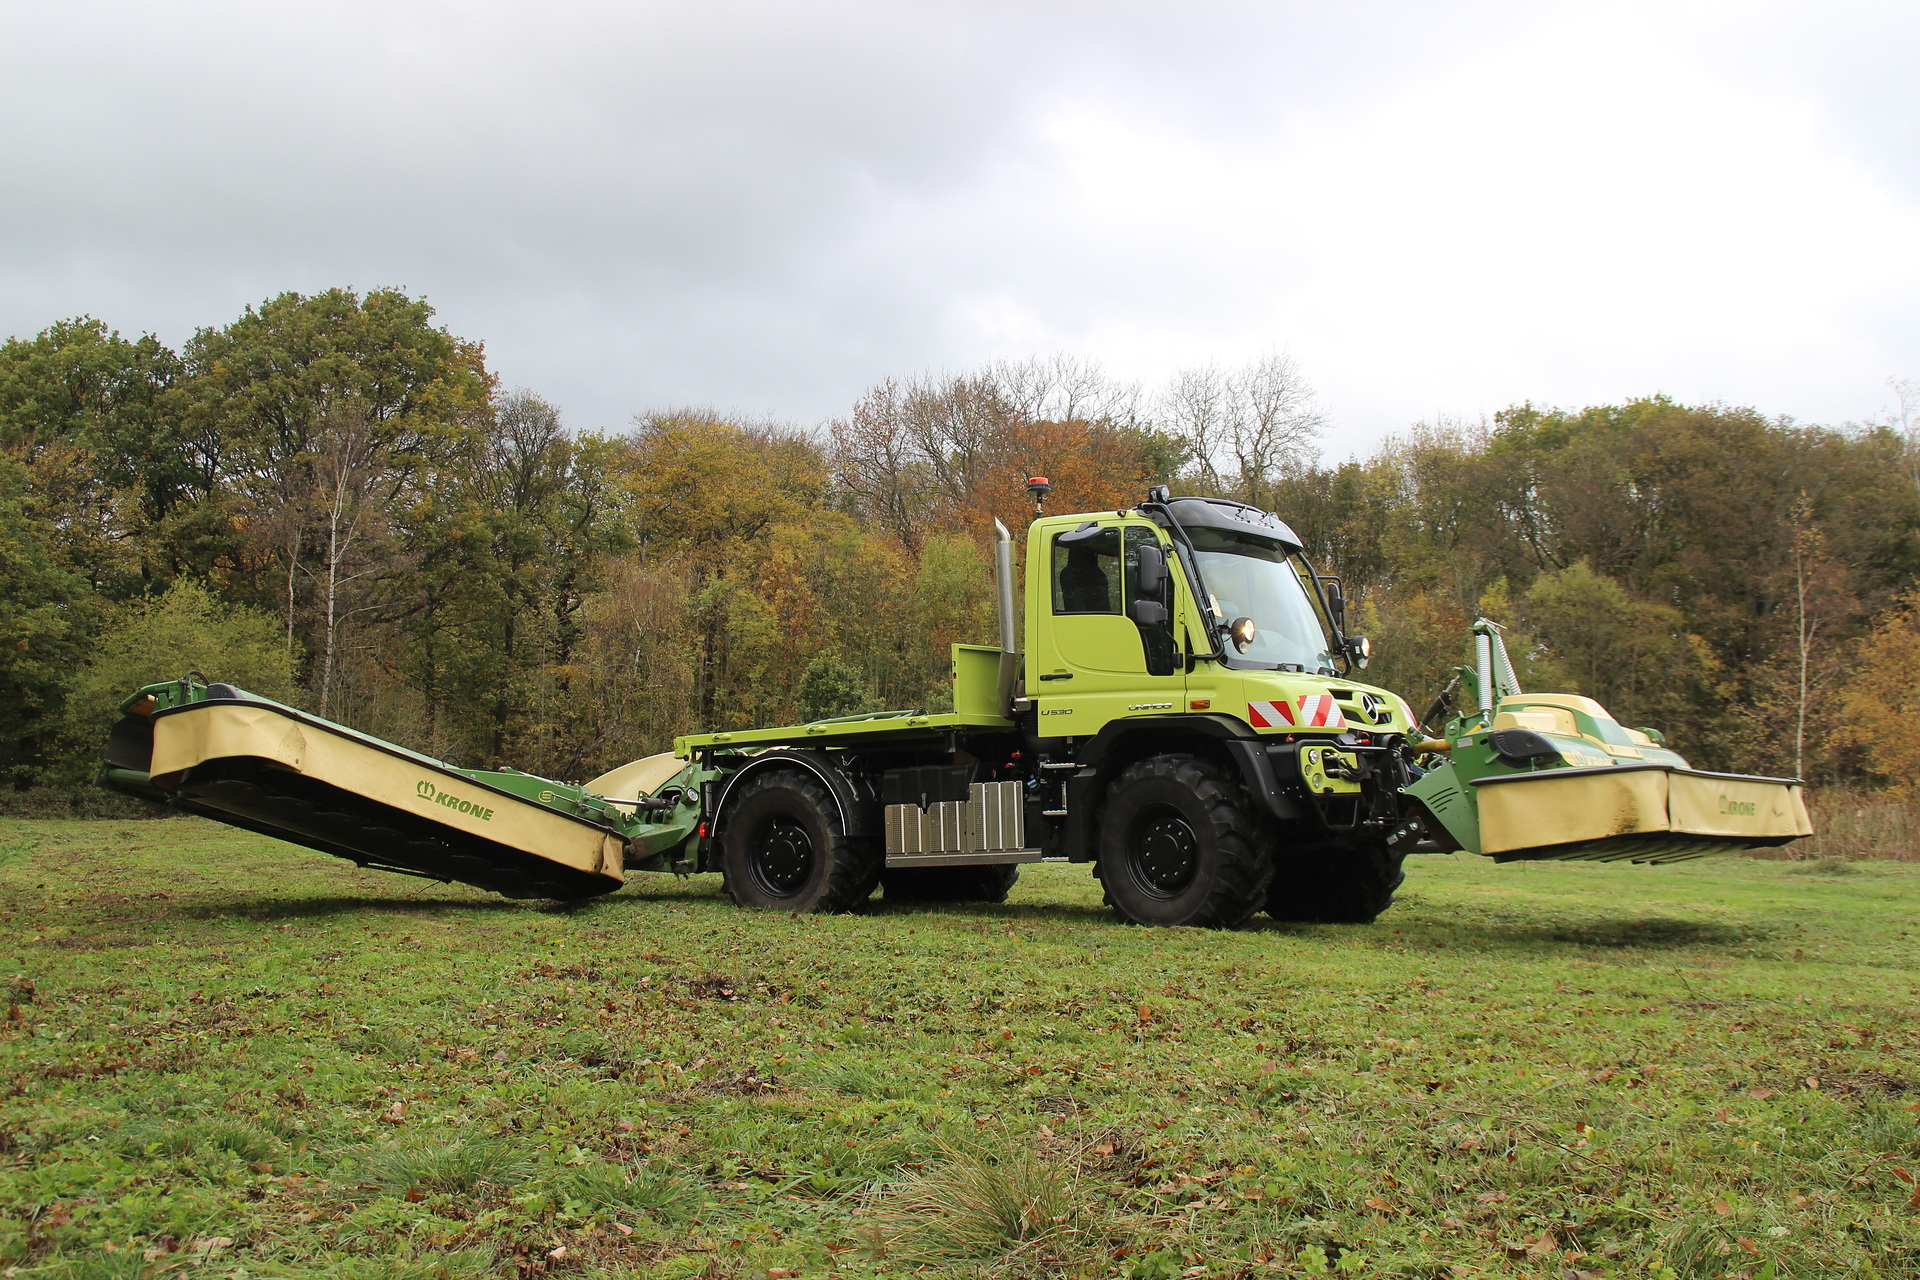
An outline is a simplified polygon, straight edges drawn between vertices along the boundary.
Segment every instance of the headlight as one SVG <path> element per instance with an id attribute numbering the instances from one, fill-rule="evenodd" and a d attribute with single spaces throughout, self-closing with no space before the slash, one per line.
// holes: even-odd
<path id="1" fill-rule="evenodd" d="M 1250 617 L 1243 616 L 1234 619 L 1229 628 L 1229 634 L 1237 650 L 1243 654 L 1252 644 L 1257 634 L 1256 624 Z"/>

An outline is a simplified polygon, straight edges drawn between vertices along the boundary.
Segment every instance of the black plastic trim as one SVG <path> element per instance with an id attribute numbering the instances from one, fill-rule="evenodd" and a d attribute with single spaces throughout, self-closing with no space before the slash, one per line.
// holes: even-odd
<path id="1" fill-rule="evenodd" d="M 1173 495 L 1164 506 L 1170 518 L 1184 526 L 1210 528 L 1263 539 L 1296 553 L 1305 546 L 1293 529 L 1272 513 L 1235 500 Z M 1250 513 L 1259 519 L 1250 519 L 1238 513 Z"/>
<path id="2" fill-rule="evenodd" d="M 778 748 L 756 755 L 728 778 L 714 804 L 708 832 L 709 839 L 716 842 L 722 831 L 731 794 L 742 778 L 778 767 L 798 767 L 814 775 L 826 786 L 836 805 L 845 831 L 849 836 L 860 837 L 875 834 L 867 812 L 874 806 L 863 804 L 849 776 L 821 753 L 804 750 Z"/>

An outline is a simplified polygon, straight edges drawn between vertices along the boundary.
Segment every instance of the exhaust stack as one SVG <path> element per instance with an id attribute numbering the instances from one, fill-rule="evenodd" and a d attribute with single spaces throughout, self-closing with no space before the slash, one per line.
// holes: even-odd
<path id="1" fill-rule="evenodd" d="M 996 518 L 994 524 L 996 538 L 994 564 L 998 598 L 1001 639 L 1001 651 L 998 685 L 998 700 L 1002 714 L 1010 717 L 1017 679 L 1018 649 L 1017 626 L 1014 609 L 1014 587 L 1012 557 L 1012 536 L 1003 523 Z"/>

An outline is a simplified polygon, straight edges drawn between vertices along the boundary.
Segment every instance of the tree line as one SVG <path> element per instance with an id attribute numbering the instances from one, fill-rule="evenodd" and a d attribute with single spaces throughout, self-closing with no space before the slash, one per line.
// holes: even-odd
<path id="1" fill-rule="evenodd" d="M 1036 359 L 882 382 L 831 422 L 807 427 L 680 409 L 641 413 L 621 432 L 572 431 L 538 394 L 502 388 L 479 343 L 449 334 L 425 302 L 394 290 L 281 295 L 173 349 L 84 316 L 0 345 L 0 774 L 11 787 L 84 782 L 116 700 L 138 685 L 196 669 L 456 762 L 579 778 L 661 748 L 678 732 L 785 722 L 890 706 L 943 706 L 949 643 L 994 637 L 987 534 L 996 517 L 1018 531 L 1029 513 L 1024 477 L 1047 474 L 1058 511 L 1130 507 L 1151 483 L 1254 502 L 1292 522 L 1321 571 L 1340 574 L 1378 656 L 1369 676 L 1424 705 L 1461 659 L 1468 622 L 1482 613 L 1506 625 L 1525 680 L 1593 694 L 1629 723 L 1659 726 L 1700 765 L 1904 785 L 1920 760 L 1910 662 L 1920 650 L 1920 450 L 1909 422 L 1819 427 L 1661 398 L 1569 411 L 1520 404 L 1485 422 L 1417 425 L 1361 460 L 1325 462 L 1326 428 L 1303 373 L 1285 356 L 1186 370 L 1152 391 L 1071 358 Z"/>

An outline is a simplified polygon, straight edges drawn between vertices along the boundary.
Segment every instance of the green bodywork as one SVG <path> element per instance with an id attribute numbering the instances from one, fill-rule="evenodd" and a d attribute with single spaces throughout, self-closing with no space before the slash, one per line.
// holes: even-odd
<path id="1" fill-rule="evenodd" d="M 674 739 L 674 752 L 682 758 L 711 749 L 748 750 L 779 746 L 810 747 L 854 747 L 937 738 L 955 730 L 974 732 L 1014 731 L 1014 723 L 996 712 L 1000 651 L 985 646 L 956 645 L 952 646 L 952 674 L 955 711 L 930 714 L 921 710 L 897 710 L 824 719 L 803 725 L 686 735 Z"/>

